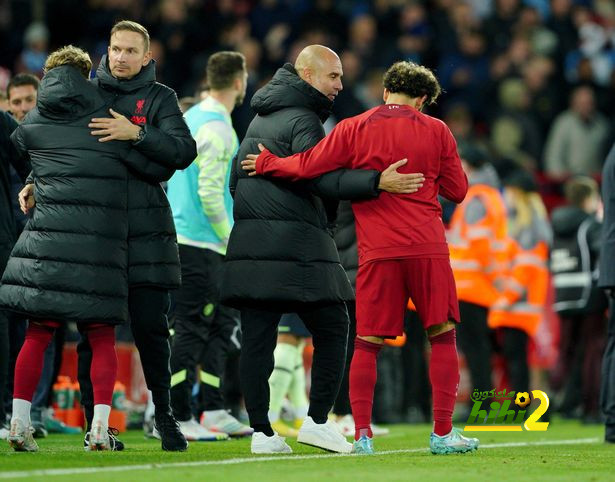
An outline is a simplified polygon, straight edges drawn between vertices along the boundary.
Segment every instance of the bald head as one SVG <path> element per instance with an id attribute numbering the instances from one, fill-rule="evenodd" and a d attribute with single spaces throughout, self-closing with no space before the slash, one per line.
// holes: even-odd
<path id="1" fill-rule="evenodd" d="M 333 101 L 338 94 L 343 89 L 341 80 L 343 73 L 341 61 L 338 56 L 333 50 L 321 45 L 309 45 L 302 50 L 297 57 L 295 64 L 295 68 L 300 78 L 319 91 Z"/>

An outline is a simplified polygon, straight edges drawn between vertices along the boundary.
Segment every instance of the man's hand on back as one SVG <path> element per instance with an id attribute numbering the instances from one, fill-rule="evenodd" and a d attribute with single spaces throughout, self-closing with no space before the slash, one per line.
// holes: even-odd
<path id="1" fill-rule="evenodd" d="M 260 154 L 247 154 L 245 159 L 241 162 L 242 170 L 247 171 L 249 176 L 256 176 L 256 161 L 259 155 Z M 258 146 L 260 152 L 264 151 L 265 147 L 263 144 L 259 143 Z"/>
<path id="2" fill-rule="evenodd" d="M 378 189 L 395 194 L 404 194 L 413 193 L 423 186 L 423 183 L 425 179 L 422 173 L 416 173 L 404 174 L 397 172 L 397 169 L 406 164 L 408 159 L 403 159 L 392 164 L 381 173 Z"/>
<path id="3" fill-rule="evenodd" d="M 34 184 L 26 184 L 24 188 L 20 191 L 18 195 L 18 199 L 21 211 L 26 215 L 35 205 L 34 188 Z"/>
<path id="4" fill-rule="evenodd" d="M 109 108 L 112 118 L 93 118 L 91 123 L 88 124 L 88 127 L 92 128 L 91 134 L 97 136 L 106 136 L 100 138 L 98 142 L 104 142 L 114 140 L 124 140 L 137 141 L 141 127 L 132 123 L 129 119 Z"/>

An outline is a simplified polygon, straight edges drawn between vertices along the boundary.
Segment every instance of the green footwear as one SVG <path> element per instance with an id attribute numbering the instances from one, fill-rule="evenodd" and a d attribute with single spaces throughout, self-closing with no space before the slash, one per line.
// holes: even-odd
<path id="1" fill-rule="evenodd" d="M 70 434 L 77 434 L 81 433 L 81 429 L 77 427 L 68 426 L 63 422 L 53 417 L 49 417 L 44 419 L 44 424 L 45 428 L 49 433 Z"/>
<path id="2" fill-rule="evenodd" d="M 362 435 L 359 439 L 353 442 L 352 452 L 350 453 L 365 455 L 373 455 L 374 453 L 373 444 L 372 439 L 366 436 L 367 435 Z"/>
<path id="3" fill-rule="evenodd" d="M 477 450 L 479 445 L 479 440 L 475 438 L 470 438 L 464 437 L 459 429 L 453 428 L 450 433 L 444 436 L 439 436 L 434 433 L 431 434 L 430 441 L 430 446 L 432 454 L 446 454 L 471 452 Z"/>

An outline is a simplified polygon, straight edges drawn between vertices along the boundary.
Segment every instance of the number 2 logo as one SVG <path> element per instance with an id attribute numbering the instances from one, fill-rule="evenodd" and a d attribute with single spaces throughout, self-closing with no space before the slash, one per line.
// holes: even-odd
<path id="1" fill-rule="evenodd" d="M 540 404 L 528 418 L 524 424 L 525 429 L 529 431 L 546 431 L 550 422 L 540 422 L 538 421 L 544 414 L 547 410 L 549 406 L 549 399 L 546 393 L 540 390 L 534 390 L 531 392 L 534 399 L 538 399 L 540 402 Z"/>

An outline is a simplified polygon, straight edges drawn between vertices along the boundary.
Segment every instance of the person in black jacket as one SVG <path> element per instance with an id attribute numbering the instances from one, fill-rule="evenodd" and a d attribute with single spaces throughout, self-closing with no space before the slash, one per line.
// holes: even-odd
<path id="1" fill-rule="evenodd" d="M 0 275 L 4 271 L 9 256 L 16 239 L 17 227 L 12 205 L 10 165 L 24 182 L 30 168 L 26 159 L 19 156 L 9 137 L 19 124 L 7 113 L 0 110 L 0 237 Z M 7 385 L 10 353 L 9 340 L 8 312 L 0 309 L 0 439 L 6 439 L 9 430 L 5 426 L 5 392 Z"/>
<path id="2" fill-rule="evenodd" d="M 89 125 L 99 142 L 119 141 L 127 147 L 123 161 L 129 166 L 127 207 L 128 211 L 128 307 L 132 332 L 139 352 L 147 385 L 151 391 L 156 410 L 155 414 L 156 434 L 162 439 L 163 450 L 186 450 L 187 444 L 177 425 L 170 408 L 170 355 L 167 313 L 169 308 L 169 290 L 180 286 L 180 272 L 176 234 L 169 203 L 160 182 L 168 180 L 176 170 L 186 168 L 196 158 L 196 145 L 183 119 L 175 91 L 155 81 L 155 65 L 149 49 L 149 34 L 142 25 L 129 21 L 120 21 L 112 28 L 108 54 L 102 58 L 93 83 L 99 87 L 100 94 L 110 106 L 109 117 L 94 117 Z M 93 403 L 89 373 L 91 361 L 91 351 L 85 338 L 78 346 L 79 360 L 78 375 L 88 427 L 92 419 Z"/>
<path id="3" fill-rule="evenodd" d="M 579 176 L 569 179 L 563 187 L 568 204 L 554 210 L 551 216 L 554 235 L 554 242 L 550 257 L 550 265 L 555 291 L 554 311 L 558 313 L 561 321 L 559 359 L 552 381 L 557 386 L 564 387 L 564 398 L 558 410 L 569 416 L 578 405 L 582 404 L 584 420 L 591 422 L 599 419 L 599 368 L 604 349 L 606 334 L 606 315 L 607 301 L 603 291 L 597 287 L 598 263 L 600 248 L 601 223 L 599 218 L 601 214 L 601 199 L 597 182 L 590 177 Z"/>
<path id="4" fill-rule="evenodd" d="M 92 449 L 112 449 L 107 429 L 117 365 L 114 343 L 114 325 L 127 321 L 127 232 L 127 169 L 120 159 L 122 146 L 117 143 L 101 144 L 90 136 L 87 126 L 89 116 L 105 109 L 105 101 L 87 80 L 92 65 L 88 54 L 70 45 L 51 54 L 46 62 L 46 73 L 37 101 L 37 106 L 11 136 L 20 157 L 30 157 L 38 205 L 11 253 L 0 287 L 0 306 L 27 315 L 30 320 L 25 340 L 16 362 L 11 425 L 8 441 L 16 451 L 36 451 L 38 447 L 32 436 L 30 417 L 31 401 L 42 371 L 43 355 L 57 327 L 68 321 L 78 322 L 92 345 L 93 356 L 92 375 L 95 402 L 91 440 Z"/>
<path id="5" fill-rule="evenodd" d="M 290 447 L 273 432 L 268 419 L 269 395 L 268 379 L 273 369 L 273 352 L 276 344 L 277 328 L 282 313 L 296 312 L 312 334 L 315 348 L 308 416 L 299 431 L 298 441 L 336 452 L 350 452 L 351 446 L 327 420 L 327 415 L 336 397 L 344 365 L 348 326 L 347 302 L 355 298 L 329 229 L 334 222 L 338 199 L 359 199 L 376 197 L 391 175 L 407 189 L 412 175 L 402 178 L 395 170 L 399 164 L 381 174 L 372 170 L 340 170 L 308 182 L 293 183 L 261 177 L 248 177 L 239 163 L 249 153 L 258 152 L 258 143 L 263 143 L 278 155 L 283 156 L 307 150 L 324 137 L 322 123 L 327 119 L 336 95 L 342 88 L 342 66 L 336 54 L 326 47 L 314 45 L 305 48 L 298 56 L 295 65 L 286 64 L 278 70 L 271 81 L 254 95 L 250 104 L 257 114 L 251 123 L 239 150 L 231 176 L 230 188 L 234 198 L 234 226 L 231 233 L 222 277 L 221 301 L 241 310 L 242 334 L 243 339 L 240 363 L 240 377 L 250 422 L 255 431 L 251 448 L 253 453 L 271 453 L 290 452 Z"/>
<path id="6" fill-rule="evenodd" d="M 615 254 L 615 143 L 607 156 L 602 173 L 602 198 L 604 205 L 604 214 L 602 232 L 602 240 L 599 265 L 599 277 L 598 286 L 604 289 L 609 296 L 609 316 L 607 328 L 607 340 L 602 363 L 602 370 L 600 403 L 602 412 L 605 417 L 605 442 L 615 443 L 615 265 L 613 261 Z"/>

